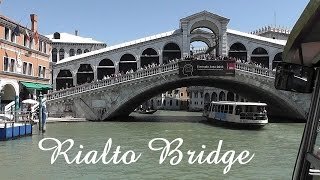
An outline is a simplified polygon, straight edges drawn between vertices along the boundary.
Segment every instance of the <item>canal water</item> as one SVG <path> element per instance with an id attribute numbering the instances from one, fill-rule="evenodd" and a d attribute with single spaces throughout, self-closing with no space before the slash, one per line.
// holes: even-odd
<path id="1" fill-rule="evenodd" d="M 259 130 L 240 130 L 214 126 L 206 122 L 200 113 L 158 111 L 153 115 L 141 115 L 133 114 L 134 118 L 127 118 L 120 122 L 86 123 L 56 123 L 47 125 L 47 132 L 43 135 L 39 135 L 35 129 L 33 136 L 5 142 L 0 142 L 0 179 L 30 180 L 57 179 L 131 179 L 135 180 L 166 179 L 181 179 L 185 180 L 202 179 L 216 179 L 290 179 L 294 166 L 303 130 L 305 124 L 270 124 Z M 68 157 L 74 158 L 80 149 L 85 153 L 92 150 L 96 150 L 101 154 L 108 139 L 112 138 L 112 151 L 116 150 L 116 146 L 121 146 L 121 152 L 131 150 L 142 154 L 138 161 L 130 165 L 120 164 L 104 164 L 100 161 L 96 164 L 67 164 L 61 155 L 54 164 L 50 164 L 52 151 L 43 151 L 39 149 L 38 144 L 41 139 L 46 137 L 53 138 L 63 141 L 70 138 L 75 141 L 75 145 L 68 153 Z M 219 140 L 223 140 L 221 156 L 225 151 L 236 150 L 236 155 L 245 150 L 255 154 L 252 160 L 246 165 L 235 163 L 227 174 L 222 174 L 226 164 L 188 164 L 187 150 L 195 151 L 199 154 L 202 149 L 205 155 L 217 149 Z M 169 159 L 165 160 L 163 164 L 159 164 L 160 152 L 150 150 L 147 143 L 154 138 L 164 138 L 170 141 L 181 137 L 184 141 L 180 149 L 184 156 L 181 162 L 175 166 L 170 165 Z M 45 143 L 47 147 L 54 145 L 53 143 Z M 80 144 L 84 146 L 83 150 L 79 148 Z M 201 145 L 207 145 L 204 150 Z M 157 141 L 157 145 L 164 144 Z"/>

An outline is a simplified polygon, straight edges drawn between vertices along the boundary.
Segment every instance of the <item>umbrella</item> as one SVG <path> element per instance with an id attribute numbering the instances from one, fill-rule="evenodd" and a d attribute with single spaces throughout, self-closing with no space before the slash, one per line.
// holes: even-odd
<path id="1" fill-rule="evenodd" d="M 31 99 L 25 99 L 27 100 L 23 100 L 22 103 L 29 104 L 37 104 L 38 102 L 38 101 Z"/>

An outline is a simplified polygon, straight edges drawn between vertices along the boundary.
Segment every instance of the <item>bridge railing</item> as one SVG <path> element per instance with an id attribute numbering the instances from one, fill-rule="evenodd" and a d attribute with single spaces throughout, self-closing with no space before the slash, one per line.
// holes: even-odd
<path id="1" fill-rule="evenodd" d="M 80 85 L 78 86 L 62 90 L 57 91 L 47 95 L 47 100 L 49 101 L 54 99 L 63 97 L 88 91 L 108 86 L 119 83 L 126 82 L 137 79 L 143 78 L 145 77 L 154 75 L 178 69 L 178 62 L 173 62 L 175 63 L 171 63 L 159 66 L 152 67 L 147 69 L 139 70 L 133 73 L 125 74 L 117 77 L 113 77 L 109 79 L 99 81 Z"/>
<path id="2" fill-rule="evenodd" d="M 275 71 L 269 69 L 258 67 L 254 65 L 242 63 L 240 62 L 236 62 L 236 69 L 239 70 L 245 71 L 247 72 L 251 72 L 255 74 L 271 77 L 275 77 Z"/>
<path id="3" fill-rule="evenodd" d="M 113 85 L 119 83 L 126 82 L 158 74 L 178 69 L 178 62 L 173 62 L 171 63 L 153 67 L 147 69 L 137 70 L 136 72 L 122 75 L 117 77 L 113 77 L 109 79 L 99 81 L 81 85 L 74 87 L 62 90 L 57 91 L 47 95 L 47 100 L 49 101 L 58 98 L 65 97 L 71 95 L 85 92 L 104 87 Z M 257 75 L 261 75 L 270 77 L 274 77 L 275 73 L 271 70 L 257 67 L 253 65 L 237 62 L 236 63 L 236 69 L 244 71 L 253 73 Z"/>

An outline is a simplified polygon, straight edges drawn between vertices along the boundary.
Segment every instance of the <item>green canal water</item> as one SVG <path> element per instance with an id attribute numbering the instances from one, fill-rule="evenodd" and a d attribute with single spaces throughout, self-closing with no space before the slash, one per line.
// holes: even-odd
<path id="1" fill-rule="evenodd" d="M 40 136 L 35 128 L 33 136 L 5 142 L 0 142 L 0 179 L 28 180 L 73 179 L 126 179 L 139 180 L 162 179 L 179 179 L 184 180 L 205 179 L 238 179 L 291 179 L 297 153 L 303 131 L 304 124 L 270 124 L 259 130 L 242 130 L 230 129 L 207 124 L 203 117 L 198 113 L 173 112 L 159 111 L 152 115 L 134 115 L 136 118 L 127 118 L 120 122 L 86 123 L 62 123 L 48 124 L 46 133 Z M 96 150 L 101 154 L 108 139 L 112 138 L 112 151 L 116 150 L 116 146 L 121 146 L 121 152 L 131 150 L 142 154 L 138 161 L 129 165 L 121 164 L 104 164 L 100 161 L 96 164 L 67 164 L 61 155 L 54 164 L 50 164 L 52 151 L 41 151 L 37 145 L 42 138 L 55 138 L 61 141 L 72 138 L 75 142 L 75 146 L 67 153 L 70 158 L 74 158 L 80 149 L 80 144 L 84 146 L 82 150 L 84 155 L 87 151 Z M 255 155 L 251 161 L 245 165 L 234 164 L 228 174 L 222 174 L 226 164 L 188 164 L 187 150 L 199 152 L 203 150 L 202 145 L 206 145 L 205 155 L 217 149 L 219 140 L 223 140 L 221 157 L 225 151 L 235 150 L 237 155 L 242 151 L 247 150 Z M 168 158 L 163 164 L 159 164 L 160 152 L 150 150 L 147 143 L 154 138 L 164 138 L 170 141 L 181 137 L 184 141 L 180 149 L 184 156 L 181 162 L 175 166 L 171 166 Z M 45 143 L 49 146 L 54 144 Z"/>

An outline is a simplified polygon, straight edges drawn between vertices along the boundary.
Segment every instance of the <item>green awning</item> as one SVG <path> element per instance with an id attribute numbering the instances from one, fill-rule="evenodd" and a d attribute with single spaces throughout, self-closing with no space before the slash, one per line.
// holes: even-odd
<path id="1" fill-rule="evenodd" d="M 23 84 L 27 89 L 34 90 L 34 89 L 37 90 L 51 90 L 52 88 L 52 86 L 48 84 L 33 83 L 31 82 L 21 82 L 22 86 Z"/>

